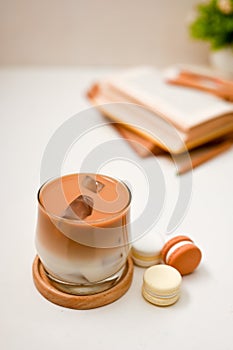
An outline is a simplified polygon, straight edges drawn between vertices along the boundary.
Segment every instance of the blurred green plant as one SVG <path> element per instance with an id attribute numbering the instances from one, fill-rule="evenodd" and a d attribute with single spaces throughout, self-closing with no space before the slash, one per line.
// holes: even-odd
<path id="1" fill-rule="evenodd" d="M 197 5 L 197 13 L 195 18 L 192 22 L 189 27 L 190 34 L 193 38 L 210 42 L 211 48 L 213 50 L 217 50 L 223 48 L 229 47 L 233 48 L 233 0 L 209 0 L 201 3 Z"/>

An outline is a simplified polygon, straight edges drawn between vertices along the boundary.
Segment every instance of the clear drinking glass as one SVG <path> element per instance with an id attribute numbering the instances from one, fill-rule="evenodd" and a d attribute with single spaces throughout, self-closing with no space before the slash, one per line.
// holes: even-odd
<path id="1" fill-rule="evenodd" d="M 40 189 L 38 193 L 38 217 L 36 233 L 36 247 L 38 255 L 48 276 L 53 284 L 59 289 L 72 294 L 83 295 L 94 294 L 110 288 L 119 281 L 124 274 L 130 247 L 130 240 L 129 223 L 131 196 L 130 190 L 123 182 L 105 175 L 83 174 L 68 175 L 46 182 Z M 72 204 L 77 202 L 76 198 L 81 198 L 81 204 L 74 210 Z"/>

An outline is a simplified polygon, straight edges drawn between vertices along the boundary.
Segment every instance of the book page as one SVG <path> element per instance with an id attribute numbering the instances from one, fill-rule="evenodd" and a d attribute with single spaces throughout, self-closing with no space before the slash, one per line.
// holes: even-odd
<path id="1" fill-rule="evenodd" d="M 195 127 L 212 119 L 233 111 L 233 104 L 223 100 L 208 93 L 199 91 L 195 89 L 171 85 L 165 82 L 164 74 L 156 69 L 144 67 L 139 69 L 134 69 L 112 78 L 108 82 L 111 86 L 126 94 L 134 99 L 158 112 L 182 130 L 186 132 Z"/>
<path id="2" fill-rule="evenodd" d="M 100 94 L 98 94 L 94 97 L 92 97 L 92 102 L 98 105 L 99 110 L 109 118 L 116 122 L 124 125 L 138 133 L 141 137 L 152 142 L 163 149 L 172 153 L 178 153 L 182 152 L 186 149 L 185 144 L 185 135 L 163 119 L 144 107 L 130 103 L 124 102 L 118 102 L 111 100 L 100 88 Z"/>

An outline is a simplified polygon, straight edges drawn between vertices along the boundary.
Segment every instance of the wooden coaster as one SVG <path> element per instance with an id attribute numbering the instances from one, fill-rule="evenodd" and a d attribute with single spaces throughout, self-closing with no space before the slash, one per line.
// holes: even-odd
<path id="1" fill-rule="evenodd" d="M 34 260 L 32 268 L 33 276 L 34 283 L 38 291 L 48 300 L 55 304 L 65 307 L 73 309 L 90 309 L 95 308 L 106 305 L 113 302 L 123 296 L 129 288 L 131 284 L 133 275 L 133 263 L 131 258 L 129 257 L 127 261 L 127 268 L 126 272 L 116 285 L 106 291 L 91 295 L 80 296 L 71 294 L 65 293 L 55 288 L 50 281 L 45 272 L 42 263 L 37 255 Z"/>

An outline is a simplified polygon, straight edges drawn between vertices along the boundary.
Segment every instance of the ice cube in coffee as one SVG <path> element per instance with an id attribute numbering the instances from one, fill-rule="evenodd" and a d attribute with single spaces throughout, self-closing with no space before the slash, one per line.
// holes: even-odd
<path id="1" fill-rule="evenodd" d="M 81 220 L 85 219 L 88 216 L 92 214 L 93 206 L 94 205 L 93 200 L 91 197 L 84 195 L 80 195 L 72 201 L 65 210 L 63 214 L 62 213 L 62 218 L 66 218 L 70 219 Z"/>
<path id="2" fill-rule="evenodd" d="M 84 187 L 95 193 L 96 193 L 102 190 L 102 189 L 105 185 L 91 176 L 87 175 L 86 175 L 83 180 L 82 183 L 83 187 Z"/>
<path id="3" fill-rule="evenodd" d="M 123 182 L 104 175 L 86 174 L 72 174 L 51 181 L 42 186 L 38 195 L 39 205 L 36 244 L 38 254 L 50 278 L 64 286 L 75 286 L 74 290 L 79 294 L 89 294 L 101 291 L 114 284 L 123 274 L 129 251 L 129 216 L 131 195 L 127 187 Z"/>

